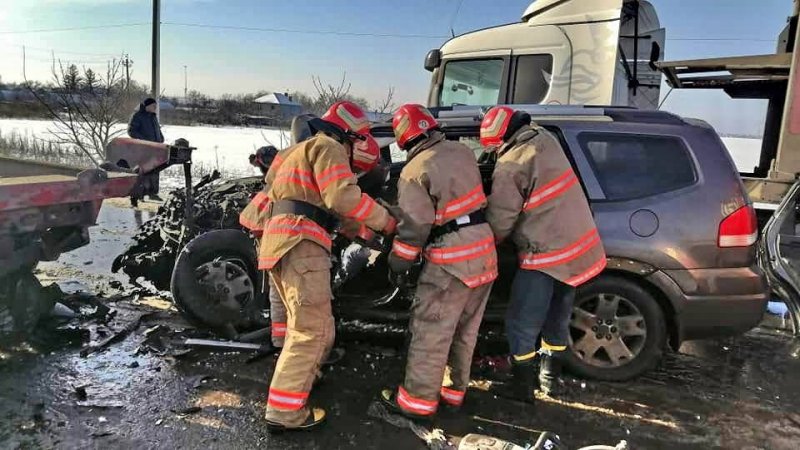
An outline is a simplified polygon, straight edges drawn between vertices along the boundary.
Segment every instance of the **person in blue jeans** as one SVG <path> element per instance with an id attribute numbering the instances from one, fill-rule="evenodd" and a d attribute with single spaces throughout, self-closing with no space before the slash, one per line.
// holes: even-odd
<path id="1" fill-rule="evenodd" d="M 514 280 L 506 320 L 506 330 L 510 348 L 514 378 L 514 396 L 531 402 L 536 385 L 535 358 L 541 354 L 538 386 L 547 395 L 556 394 L 560 384 L 561 358 L 568 345 L 569 323 L 576 287 L 596 277 L 606 267 L 606 257 L 590 208 L 579 181 L 557 139 L 543 128 L 533 125 L 529 114 L 502 105 L 488 110 L 481 124 L 480 141 L 489 151 L 497 154 L 486 216 L 498 242 L 511 238 L 518 253 L 519 267 Z"/>

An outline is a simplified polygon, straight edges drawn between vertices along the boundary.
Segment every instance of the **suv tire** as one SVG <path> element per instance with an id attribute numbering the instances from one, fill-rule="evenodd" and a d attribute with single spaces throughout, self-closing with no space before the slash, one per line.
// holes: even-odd
<path id="1" fill-rule="evenodd" d="M 655 368 L 662 356 L 667 340 L 666 323 L 662 309 L 654 297 L 638 284 L 628 279 L 616 276 L 603 275 L 578 290 L 570 326 L 570 349 L 566 353 L 566 364 L 573 373 L 586 378 L 609 381 L 625 381 Z M 591 351 L 597 351 L 588 357 L 581 349 Z M 631 358 L 619 358 L 624 353 Z"/>

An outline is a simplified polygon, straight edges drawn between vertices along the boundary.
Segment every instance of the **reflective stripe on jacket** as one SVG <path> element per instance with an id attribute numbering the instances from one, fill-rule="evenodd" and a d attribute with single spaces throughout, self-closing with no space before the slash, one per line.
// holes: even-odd
<path id="1" fill-rule="evenodd" d="M 481 177 L 473 152 L 463 144 L 447 141 L 441 132 L 436 131 L 427 139 L 409 151 L 408 161 L 402 171 L 398 183 L 398 205 L 402 213 L 399 219 L 397 233 L 393 246 L 393 253 L 403 259 L 414 260 L 423 252 L 428 264 L 438 265 L 469 287 L 476 287 L 492 282 L 497 276 L 497 257 L 491 228 L 486 224 L 464 227 L 455 232 L 447 234 L 428 244 L 429 235 L 433 226 L 445 223 L 484 208 L 488 204 L 483 191 Z"/>
<path id="2" fill-rule="evenodd" d="M 599 274 L 606 266 L 606 256 L 591 211 L 578 179 L 558 141 L 543 128 L 522 127 L 503 147 L 494 170 L 492 189 L 486 216 L 499 241 L 511 235 L 518 252 L 520 268 L 528 270 L 539 270 L 565 283 L 575 286 L 582 284 Z"/>
<path id="3" fill-rule="evenodd" d="M 318 244 L 330 252 L 331 238 L 328 232 L 312 220 L 294 214 L 282 214 L 266 219 L 261 208 L 269 209 L 269 203 L 281 200 L 293 200 L 302 201 L 324 209 L 332 213 L 358 222 L 378 231 L 382 230 L 390 220 L 388 212 L 367 195 L 362 193 L 350 168 L 348 153 L 343 145 L 322 133 L 282 151 L 268 171 L 266 178 L 266 191 L 262 197 L 256 196 L 248 207 L 248 214 L 240 215 L 240 223 L 252 230 L 247 224 L 253 225 L 258 229 L 257 223 L 263 223 L 259 257 L 259 269 L 270 270 L 284 254 L 304 239 Z"/>

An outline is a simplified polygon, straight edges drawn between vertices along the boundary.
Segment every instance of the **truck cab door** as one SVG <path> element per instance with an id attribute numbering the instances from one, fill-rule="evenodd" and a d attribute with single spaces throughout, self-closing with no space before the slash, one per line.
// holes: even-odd
<path id="1" fill-rule="evenodd" d="M 771 289 L 783 299 L 789 311 L 794 336 L 800 335 L 800 180 L 794 184 L 764 228 L 758 252 L 759 264 L 767 274 Z"/>

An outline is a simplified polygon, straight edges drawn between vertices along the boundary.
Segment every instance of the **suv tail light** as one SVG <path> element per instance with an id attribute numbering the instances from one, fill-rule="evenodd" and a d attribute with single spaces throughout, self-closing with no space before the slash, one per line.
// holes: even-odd
<path id="1" fill-rule="evenodd" d="M 721 221 L 719 228 L 718 246 L 721 248 L 738 247 L 747 247 L 753 245 L 756 241 L 758 237 L 758 226 L 754 208 L 750 205 L 746 205 L 737 210 Z"/>

